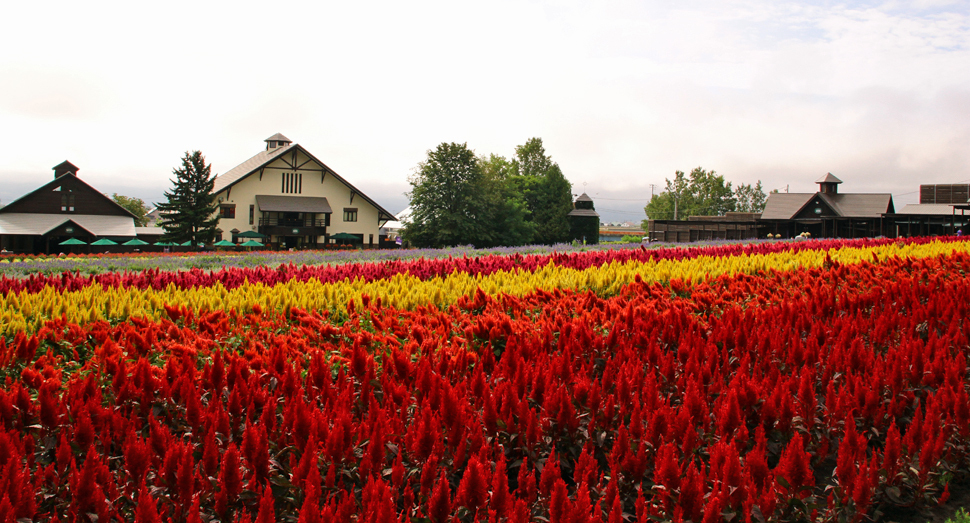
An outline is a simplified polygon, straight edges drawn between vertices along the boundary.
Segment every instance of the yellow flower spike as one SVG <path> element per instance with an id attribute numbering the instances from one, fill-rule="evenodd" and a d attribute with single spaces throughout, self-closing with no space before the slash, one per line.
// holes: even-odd
<path id="1" fill-rule="evenodd" d="M 411 309 L 432 304 L 438 307 L 446 307 L 480 289 L 490 295 L 507 294 L 519 297 L 539 289 L 550 291 L 561 289 L 591 290 L 602 295 L 616 294 L 638 275 L 645 281 L 668 281 L 674 278 L 696 282 L 721 276 L 742 273 L 752 274 L 773 269 L 781 271 L 822 266 L 827 256 L 838 263 L 849 264 L 871 261 L 874 253 L 880 259 L 894 256 L 920 258 L 970 251 L 970 242 L 932 242 L 921 245 L 890 244 L 877 247 L 846 247 L 827 251 L 812 250 L 789 253 L 742 255 L 720 258 L 705 256 L 682 260 L 663 260 L 655 262 L 613 262 L 605 266 L 578 270 L 555 266 L 551 262 L 531 273 L 518 268 L 485 276 L 454 272 L 446 276 L 422 281 L 408 274 L 398 274 L 386 280 L 368 282 L 358 278 L 327 284 L 314 279 L 304 282 L 292 280 L 272 287 L 247 282 L 235 289 L 226 289 L 221 283 L 208 288 L 177 289 L 172 283 L 162 290 L 109 288 L 93 285 L 71 292 L 58 292 L 49 286 L 36 293 L 11 293 L 0 297 L 0 335 L 10 335 L 18 331 L 35 330 L 47 319 L 65 314 L 70 321 L 79 323 L 136 316 L 157 319 L 165 317 L 164 305 L 185 306 L 202 311 L 229 310 L 249 312 L 256 303 L 265 310 L 280 310 L 294 306 L 309 310 L 343 308 L 351 299 L 359 306 L 364 294 L 380 299 L 389 306 L 404 309 Z"/>

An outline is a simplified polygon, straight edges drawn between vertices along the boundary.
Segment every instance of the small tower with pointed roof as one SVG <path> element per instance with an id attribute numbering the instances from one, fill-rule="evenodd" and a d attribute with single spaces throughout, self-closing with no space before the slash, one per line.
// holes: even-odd
<path id="1" fill-rule="evenodd" d="M 597 244 L 599 237 L 599 215 L 595 210 L 593 201 L 585 192 L 575 200 L 573 210 L 568 213 L 568 219 L 570 223 L 570 230 L 572 238 L 576 240 L 584 241 L 591 244 Z"/>
<path id="2" fill-rule="evenodd" d="M 52 168 L 55 172 L 55 179 L 59 178 L 64 175 L 68 174 L 72 175 L 76 177 L 78 172 L 79 168 L 68 161 L 65 161 Z"/>
<path id="3" fill-rule="evenodd" d="M 280 133 L 277 133 L 272 136 L 266 139 L 265 141 L 267 144 L 267 150 L 275 149 L 280 147 L 284 147 L 292 143 L 292 141 Z"/>
<path id="4" fill-rule="evenodd" d="M 819 192 L 823 194 L 838 194 L 838 184 L 844 183 L 831 173 L 827 173 L 827 174 L 815 182 L 819 185 Z"/>

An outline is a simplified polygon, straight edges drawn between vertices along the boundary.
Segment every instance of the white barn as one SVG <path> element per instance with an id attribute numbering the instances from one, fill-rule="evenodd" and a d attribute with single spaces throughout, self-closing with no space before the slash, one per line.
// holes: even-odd
<path id="1" fill-rule="evenodd" d="M 396 219 L 393 215 L 336 173 L 298 144 L 278 133 L 265 140 L 266 149 L 215 179 L 214 190 L 220 205 L 219 229 L 223 238 L 238 242 L 245 241 L 238 236 L 250 230 L 265 235 L 264 242 L 279 248 L 313 248 L 338 242 L 332 236 L 340 234 L 339 238 L 356 238 L 356 243 L 376 248 L 380 241 L 380 229 L 388 221 Z"/>

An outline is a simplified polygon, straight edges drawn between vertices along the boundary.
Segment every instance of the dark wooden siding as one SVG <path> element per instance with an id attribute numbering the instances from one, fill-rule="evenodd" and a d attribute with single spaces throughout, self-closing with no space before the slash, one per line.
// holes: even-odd
<path id="1" fill-rule="evenodd" d="M 970 199 L 970 185 L 966 184 L 933 184 L 933 185 L 920 185 L 920 204 L 966 204 Z"/>
<path id="2" fill-rule="evenodd" d="M 70 215 L 75 214 L 125 216 L 131 216 L 128 212 L 116 204 L 108 197 L 102 194 L 73 175 L 63 175 L 22 198 L 4 207 L 1 212 L 12 213 L 25 213 L 58 214 Z M 62 195 L 69 193 L 74 195 L 74 211 L 62 211 Z M 59 186 L 61 191 L 56 190 Z"/>

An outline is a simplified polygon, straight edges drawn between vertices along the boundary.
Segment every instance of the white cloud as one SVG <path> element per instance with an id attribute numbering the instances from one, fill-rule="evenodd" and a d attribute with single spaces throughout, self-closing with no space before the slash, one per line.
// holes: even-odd
<path id="1" fill-rule="evenodd" d="M 942 182 L 970 179 L 970 67 L 970 11 L 964 2 L 779 2 L 683 1 L 669 6 L 640 2 L 449 2 L 237 3 L 23 2 L 8 6 L 7 17 L 21 21 L 0 34 L 0 46 L 18 51 L 0 56 L 0 112 L 6 124 L 0 128 L 0 200 L 10 201 L 27 173 L 36 173 L 36 186 L 47 179 L 50 167 L 67 158 L 82 168 L 81 175 L 106 193 L 120 187 L 162 197 L 174 165 L 185 150 L 200 149 L 221 173 L 261 150 L 263 138 L 280 131 L 303 145 L 362 189 L 400 202 L 413 166 L 441 141 L 466 142 L 479 153 L 509 154 L 529 137 L 540 136 L 569 179 L 595 192 L 649 196 L 649 184 L 702 164 L 744 184 L 762 178 L 766 186 L 810 190 L 819 175 L 832 170 L 855 190 L 909 192 L 922 180 Z"/>

